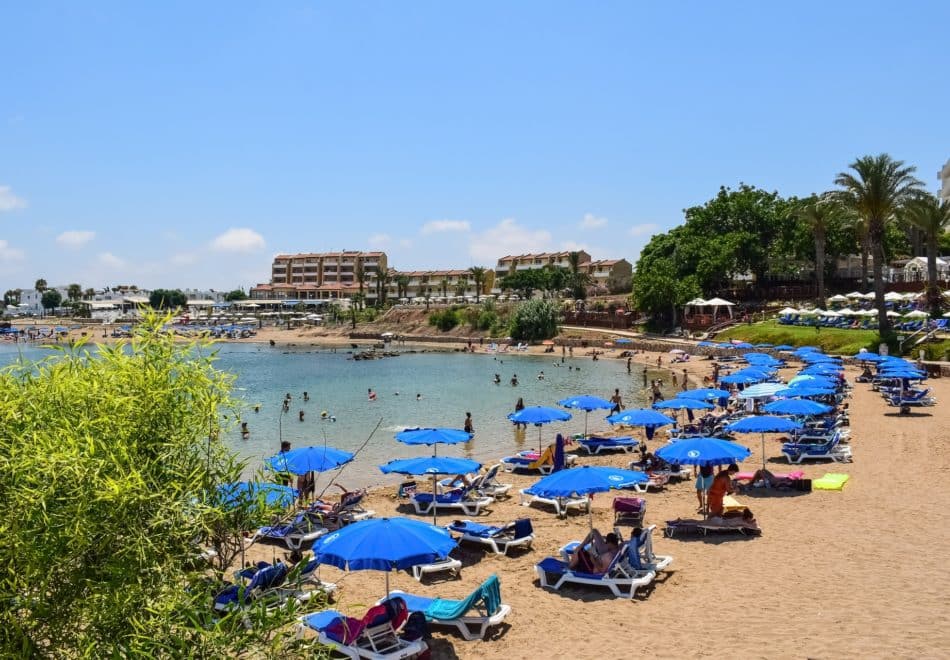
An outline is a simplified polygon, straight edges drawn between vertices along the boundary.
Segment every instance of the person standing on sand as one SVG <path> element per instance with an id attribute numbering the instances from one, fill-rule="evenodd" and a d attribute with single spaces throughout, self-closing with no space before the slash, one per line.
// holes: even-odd
<path id="1" fill-rule="evenodd" d="M 677 380 L 677 376 L 676 371 L 672 372 L 672 385 L 674 388 L 677 387 L 678 382 Z"/>
<path id="2" fill-rule="evenodd" d="M 648 371 L 646 365 L 643 369 L 642 374 L 643 382 L 643 386 L 645 389 L 648 385 Z"/>
<path id="3" fill-rule="evenodd" d="M 657 368 L 661 368 L 662 366 L 662 355 L 658 355 L 657 358 Z"/>
<path id="4" fill-rule="evenodd" d="M 734 463 L 729 465 L 726 469 L 720 471 L 714 478 L 708 492 L 708 508 L 710 516 L 722 516 L 724 511 L 723 501 L 726 494 L 730 494 L 734 492 L 732 481 L 732 475 L 736 474 L 739 470 L 737 465 Z"/>
<path id="5" fill-rule="evenodd" d="M 681 385 L 682 391 L 687 391 L 688 387 L 688 378 L 687 371 L 684 367 L 682 374 L 682 381 Z"/>
<path id="6" fill-rule="evenodd" d="M 626 366 L 628 374 L 631 373 L 631 368 L 632 358 L 628 357 L 626 362 Z"/>

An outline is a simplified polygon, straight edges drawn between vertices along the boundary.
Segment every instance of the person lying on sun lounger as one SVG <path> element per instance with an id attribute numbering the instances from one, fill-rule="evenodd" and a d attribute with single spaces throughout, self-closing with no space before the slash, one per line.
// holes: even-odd
<path id="1" fill-rule="evenodd" d="M 604 536 L 596 529 L 592 529 L 571 555 L 569 563 L 570 568 L 588 573 L 603 573 L 609 568 L 620 547 L 618 535 L 612 532 Z"/>
<path id="2" fill-rule="evenodd" d="M 741 512 L 727 513 L 722 516 L 712 516 L 705 520 L 679 518 L 670 522 L 676 525 L 686 526 L 691 524 L 701 526 L 727 528 L 760 529 L 750 509 L 747 508 Z"/>
<path id="3" fill-rule="evenodd" d="M 770 487 L 774 488 L 791 487 L 794 479 L 788 476 L 782 475 L 777 475 L 766 469 L 757 469 L 747 484 L 743 485 L 737 481 L 738 489 L 741 491 L 752 488 Z"/>

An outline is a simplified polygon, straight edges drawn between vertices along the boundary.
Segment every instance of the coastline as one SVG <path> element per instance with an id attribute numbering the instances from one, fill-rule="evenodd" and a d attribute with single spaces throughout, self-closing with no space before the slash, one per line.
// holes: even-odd
<path id="1" fill-rule="evenodd" d="M 831 472 L 849 473 L 852 479 L 842 492 L 817 491 L 807 494 L 738 495 L 754 511 L 765 533 L 759 538 L 664 538 L 660 533 L 665 520 L 694 515 L 696 501 L 691 481 L 647 494 L 647 523 L 660 526 L 653 536 L 657 553 L 675 556 L 670 572 L 634 601 L 617 600 L 598 589 L 571 589 L 558 594 L 538 587 L 533 564 L 587 533 L 587 515 L 573 514 L 562 520 L 546 509 L 519 506 L 517 492 L 539 478 L 504 473 L 502 481 L 513 485 L 514 498 L 494 503 L 478 522 L 501 525 L 521 516 L 531 517 L 536 537 L 533 551 L 511 558 L 484 554 L 475 546 L 462 546 L 458 551 L 463 567 L 460 581 L 418 583 L 404 571 L 390 574 L 391 587 L 430 596 L 461 598 L 493 572 L 500 576 L 503 600 L 514 608 L 497 637 L 487 642 L 467 642 L 454 635 L 435 632 L 433 658 L 535 658 L 543 648 L 559 657 L 597 657 L 616 654 L 619 638 L 629 654 L 640 652 L 659 657 L 703 657 L 716 653 L 727 619 L 742 619 L 727 645 L 736 657 L 787 657 L 896 656 L 939 657 L 950 643 L 950 631 L 928 624 L 937 612 L 946 610 L 947 598 L 942 589 L 943 549 L 950 540 L 950 490 L 940 475 L 950 472 L 950 418 L 937 407 L 912 416 L 895 415 L 867 385 L 857 384 L 851 404 L 853 464 L 806 463 L 802 468 L 810 479 Z M 382 594 L 383 576 L 373 571 L 346 573 L 325 566 L 321 577 L 341 585 L 335 607 L 355 616 Z M 367 504 L 378 516 L 415 514 L 397 498 L 393 484 L 371 489 Z M 612 529 L 611 494 L 593 498 L 594 526 L 602 530 Z M 630 456 L 582 456 L 578 464 L 626 465 Z M 285 555 L 283 547 L 254 545 L 248 557 L 267 560 Z M 699 383 L 712 363 L 704 360 L 683 365 Z M 950 382 L 938 378 L 927 383 L 944 402 L 950 394 Z M 761 455 L 758 435 L 739 438 L 752 449 L 751 468 Z M 656 364 L 657 353 L 637 354 L 636 364 Z M 779 454 L 772 436 L 766 443 L 770 460 Z M 584 621 L 583 627 L 556 625 L 558 621 Z M 770 469 L 786 470 L 784 461 L 769 461 Z M 852 381 L 859 371 L 849 365 L 846 376 Z M 890 484 L 913 484 L 913 488 L 888 489 Z M 458 519 L 459 514 L 445 513 L 439 520 Z M 920 521 L 927 520 L 927 534 L 920 534 Z M 795 625 L 776 625 L 776 621 L 794 621 Z M 661 434 L 648 446 L 659 447 Z"/>

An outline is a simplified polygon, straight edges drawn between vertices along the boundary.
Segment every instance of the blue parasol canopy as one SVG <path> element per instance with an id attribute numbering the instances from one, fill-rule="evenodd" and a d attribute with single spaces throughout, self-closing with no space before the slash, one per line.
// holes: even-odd
<path id="1" fill-rule="evenodd" d="M 673 399 L 659 402 L 652 405 L 654 409 L 690 410 L 711 409 L 715 409 L 713 405 L 701 400 L 695 399 L 677 397 Z"/>
<path id="2" fill-rule="evenodd" d="M 455 444 L 467 442 L 473 438 L 473 434 L 467 432 L 463 430 L 448 428 L 408 428 L 395 435 L 395 439 L 400 442 L 410 445 L 418 445 Z"/>
<path id="3" fill-rule="evenodd" d="M 776 346 L 775 347 L 774 345 L 773 350 L 782 351 L 789 351 L 794 349 L 794 347 L 790 345 L 785 344 L 781 344 Z"/>
<path id="4" fill-rule="evenodd" d="M 581 467 L 573 468 L 554 473 L 543 478 L 529 488 L 525 492 L 532 495 L 550 498 L 567 497 L 608 491 L 615 488 L 623 488 L 639 483 L 643 483 L 649 480 L 647 475 L 641 472 L 605 466 L 594 466 L 586 465 Z"/>
<path id="5" fill-rule="evenodd" d="M 787 432 L 795 430 L 799 430 L 803 428 L 802 424 L 786 418 L 766 415 L 746 417 L 726 426 L 726 431 L 741 433 L 754 433 Z"/>
<path id="6" fill-rule="evenodd" d="M 314 555 L 319 563 L 332 565 L 342 570 L 376 570 L 387 571 L 405 569 L 418 564 L 430 563 L 445 558 L 457 543 L 445 529 L 417 520 L 399 517 L 366 520 L 353 523 L 319 539 L 313 546 Z"/>
<path id="7" fill-rule="evenodd" d="M 674 420 L 666 416 L 651 409 L 630 409 L 607 417 L 605 420 L 612 424 L 622 424 L 630 426 L 642 426 L 646 427 L 650 426 L 654 427 L 675 424 Z"/>
<path id="8" fill-rule="evenodd" d="M 286 507 L 291 505 L 296 499 L 298 491 L 290 487 L 266 482 L 236 482 L 222 485 L 218 487 L 218 492 L 222 505 L 226 508 L 234 508 L 243 503 L 257 503 L 260 497 L 264 497 L 264 503 L 268 506 L 279 506 Z"/>
<path id="9" fill-rule="evenodd" d="M 509 420 L 516 423 L 540 425 L 558 421 L 566 421 L 572 418 L 571 414 L 555 408 L 540 406 L 532 406 L 508 415 Z"/>
<path id="10" fill-rule="evenodd" d="M 750 374 L 744 374 L 736 372 L 732 374 L 727 375 L 720 378 L 720 383 L 735 384 L 753 384 L 765 380 L 765 376 L 754 376 Z"/>
<path id="11" fill-rule="evenodd" d="M 794 387 L 790 387 L 776 392 L 776 396 L 787 397 L 800 397 L 827 396 L 836 394 L 835 390 L 828 388 L 817 388 L 804 385 Z"/>
<path id="12" fill-rule="evenodd" d="M 322 472 L 337 468 L 351 461 L 354 457 L 353 453 L 329 447 L 310 447 L 303 447 L 280 453 L 266 460 L 267 465 L 277 472 L 289 472 L 294 474 L 301 475 L 311 472 Z"/>
<path id="13" fill-rule="evenodd" d="M 743 446 L 725 439 L 705 437 L 679 440 L 658 449 L 655 455 L 669 463 L 703 466 L 722 465 L 744 460 L 751 455 L 750 450 Z"/>
<path id="14" fill-rule="evenodd" d="M 698 389 L 685 391 L 678 394 L 676 398 L 687 398 L 705 400 L 711 400 L 725 398 L 729 398 L 729 392 L 725 390 L 713 388 L 700 388 Z"/>
<path id="15" fill-rule="evenodd" d="M 610 409 L 614 407 L 614 404 L 607 400 L 591 395 L 579 395 L 577 396 L 568 398 L 558 401 L 558 405 L 568 408 L 580 409 L 588 412 L 599 409 Z"/>
<path id="16" fill-rule="evenodd" d="M 818 415 L 825 414 L 831 411 L 832 407 L 827 405 L 812 401 L 808 399 L 786 399 L 772 402 L 764 406 L 764 411 L 770 413 L 782 415 Z"/>
<path id="17" fill-rule="evenodd" d="M 385 474 L 394 473 L 412 475 L 448 475 L 463 474 L 477 471 L 481 466 L 480 462 L 462 458 L 438 456 L 427 456 L 401 459 L 397 459 L 380 466 L 380 470 Z"/>

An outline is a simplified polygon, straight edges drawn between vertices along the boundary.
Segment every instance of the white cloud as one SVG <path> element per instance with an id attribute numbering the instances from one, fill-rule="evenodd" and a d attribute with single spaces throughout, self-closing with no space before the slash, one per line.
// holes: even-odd
<path id="1" fill-rule="evenodd" d="M 126 261 L 123 259 L 109 252 L 102 252 L 97 256 L 98 263 L 103 266 L 113 269 L 120 269 L 126 267 Z"/>
<path id="2" fill-rule="evenodd" d="M 170 263 L 174 266 L 186 266 L 194 264 L 198 262 L 198 255 L 194 253 L 180 253 L 173 255 L 170 259 Z"/>
<path id="3" fill-rule="evenodd" d="M 0 212 L 11 211 L 27 207 L 27 202 L 26 200 L 15 195 L 11 187 L 9 186 L 0 186 Z"/>
<path id="4" fill-rule="evenodd" d="M 222 234 L 213 239 L 210 244 L 211 249 L 223 252 L 249 252 L 264 248 L 266 244 L 264 238 L 254 230 L 246 228 L 230 228 Z"/>
<path id="5" fill-rule="evenodd" d="M 72 230 L 63 232 L 56 237 L 56 242 L 62 246 L 72 249 L 77 249 L 82 247 L 86 244 L 94 239 L 96 235 L 95 231 L 81 230 Z"/>
<path id="6" fill-rule="evenodd" d="M 425 223 L 420 232 L 424 235 L 435 233 L 452 232 L 467 232 L 471 230 L 470 222 L 466 220 L 436 220 Z"/>
<path id="7" fill-rule="evenodd" d="M 580 227 L 583 229 L 598 229 L 607 226 L 608 220 L 602 217 L 598 217 L 590 213 L 586 213 L 581 220 Z"/>
<path id="8" fill-rule="evenodd" d="M 25 258 L 25 253 L 21 250 L 10 246 L 7 240 L 0 239 L 0 262 L 20 261 Z"/>
<path id="9" fill-rule="evenodd" d="M 631 236 L 638 237 L 651 236 L 659 231 L 660 227 L 657 223 L 643 223 L 629 228 L 629 233 Z"/>
<path id="10" fill-rule="evenodd" d="M 405 248 L 411 248 L 413 245 L 412 239 L 404 238 L 400 239 L 398 243 L 400 247 Z"/>
<path id="11" fill-rule="evenodd" d="M 368 237 L 368 244 L 371 249 L 385 249 L 391 242 L 391 238 L 388 234 L 382 233 L 374 233 Z"/>
<path id="12" fill-rule="evenodd" d="M 560 249 L 563 251 L 584 251 L 591 252 L 590 248 L 587 244 L 581 243 L 574 241 L 564 241 L 560 243 Z"/>
<path id="13" fill-rule="evenodd" d="M 548 230 L 534 230 L 520 226 L 513 218 L 505 218 L 497 225 L 472 237 L 469 244 L 469 252 L 471 257 L 478 262 L 485 263 L 494 263 L 501 256 L 512 254 L 520 254 L 547 251 L 551 249 L 552 235 Z"/>

